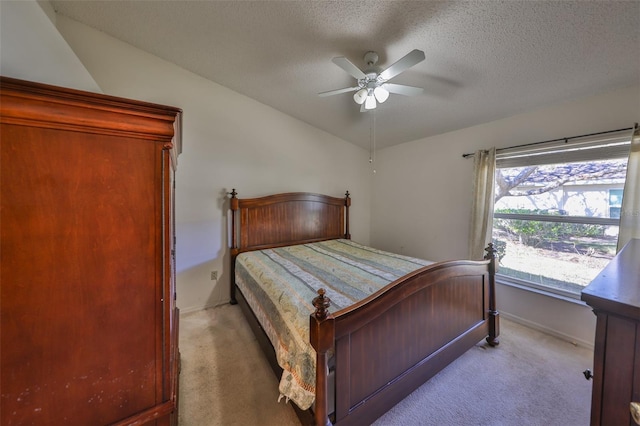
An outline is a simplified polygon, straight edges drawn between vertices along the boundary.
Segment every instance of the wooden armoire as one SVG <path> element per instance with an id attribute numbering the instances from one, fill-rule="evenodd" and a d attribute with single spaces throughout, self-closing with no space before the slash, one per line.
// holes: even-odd
<path id="1" fill-rule="evenodd" d="M 1 425 L 75 425 L 140 424 L 163 425 L 177 424 L 179 359 L 174 257 L 174 174 L 180 149 L 181 111 L 176 108 L 0 77 L 0 223 L 1 393 Z"/>

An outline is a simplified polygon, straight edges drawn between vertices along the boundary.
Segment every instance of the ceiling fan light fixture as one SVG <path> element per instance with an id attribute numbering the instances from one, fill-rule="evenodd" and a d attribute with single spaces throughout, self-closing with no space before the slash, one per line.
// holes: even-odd
<path id="1" fill-rule="evenodd" d="M 373 95 L 369 95 L 368 97 L 367 95 L 364 105 L 366 110 L 376 109 L 376 100 L 374 96 Z"/>
<path id="2" fill-rule="evenodd" d="M 355 93 L 353 97 L 355 102 L 360 105 L 364 103 L 367 97 L 368 93 L 368 92 L 366 88 L 362 88 Z"/>
<path id="3" fill-rule="evenodd" d="M 380 103 L 384 103 L 388 98 L 390 93 L 384 88 L 381 86 L 375 88 L 373 92 L 375 96 L 375 99 Z"/>
<path id="4" fill-rule="evenodd" d="M 401 73 L 425 59 L 425 52 L 415 49 L 379 73 L 375 66 L 378 60 L 378 55 L 372 51 L 365 53 L 365 60 L 368 67 L 364 72 L 345 57 L 335 57 L 331 61 L 357 80 L 357 86 L 322 92 L 318 95 L 322 97 L 356 91 L 352 98 L 360 107 L 361 112 L 377 108 L 377 103 L 384 103 L 392 93 L 408 96 L 414 96 L 422 93 L 422 88 L 390 83 L 386 83 Z"/>

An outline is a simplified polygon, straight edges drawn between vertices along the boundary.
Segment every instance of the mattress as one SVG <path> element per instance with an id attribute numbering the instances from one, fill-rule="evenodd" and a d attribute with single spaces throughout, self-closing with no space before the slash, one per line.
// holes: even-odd
<path id="1" fill-rule="evenodd" d="M 280 396 L 294 402 L 302 409 L 307 409 L 313 404 L 315 397 L 315 372 L 316 354 L 309 342 L 309 317 L 315 310 L 311 302 L 322 287 L 331 301 L 330 312 L 341 310 L 367 297 L 404 275 L 433 263 L 428 261 L 378 250 L 346 239 L 334 240 L 242 253 L 236 259 L 236 283 L 265 331 L 275 350 L 278 363 L 284 370 L 279 385 Z"/>

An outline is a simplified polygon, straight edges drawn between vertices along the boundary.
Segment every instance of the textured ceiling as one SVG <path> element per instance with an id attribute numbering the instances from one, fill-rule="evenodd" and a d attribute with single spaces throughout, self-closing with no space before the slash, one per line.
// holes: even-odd
<path id="1" fill-rule="evenodd" d="M 376 109 L 376 143 L 380 148 L 494 120 L 546 105 L 640 83 L 640 1 L 476 1 L 470 2 L 392 1 L 50 1 L 58 13 L 74 19 L 355 144 L 369 148 L 371 113 L 361 113 L 350 93 L 320 98 L 318 92 L 354 86 L 355 79 L 330 61 L 335 56 L 345 56 L 357 66 L 364 68 L 363 55 L 371 49 L 379 53 L 379 67 L 385 68 L 414 49 L 424 50 L 427 59 L 394 78 L 391 82 L 423 87 L 425 93 L 416 97 L 393 95 Z"/>

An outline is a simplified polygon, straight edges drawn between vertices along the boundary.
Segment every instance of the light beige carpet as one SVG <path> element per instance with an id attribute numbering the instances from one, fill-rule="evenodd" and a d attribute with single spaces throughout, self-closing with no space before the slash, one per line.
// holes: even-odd
<path id="1" fill-rule="evenodd" d="M 379 419 L 374 425 L 457 425 L 580 426 L 589 424 L 591 383 L 585 380 L 582 371 L 592 367 L 592 351 L 571 344 L 503 319 L 501 323 L 501 344 L 495 349 L 480 343 L 462 356 Z M 219 307 L 182 315 L 180 322 L 180 349 L 182 356 L 182 370 L 180 380 L 180 426 L 249 425 L 300 425 L 290 404 L 278 403 L 278 381 L 263 355 L 238 306 L 224 305 Z"/>

